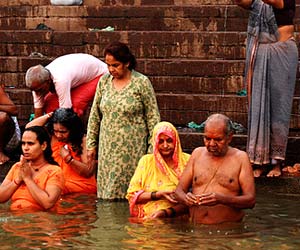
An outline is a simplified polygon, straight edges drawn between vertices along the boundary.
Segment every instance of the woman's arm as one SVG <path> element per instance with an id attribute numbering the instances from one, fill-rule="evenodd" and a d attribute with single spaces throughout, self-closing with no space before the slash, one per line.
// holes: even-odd
<path id="1" fill-rule="evenodd" d="M 148 140 L 148 144 L 150 147 L 151 143 L 151 136 L 153 132 L 154 127 L 159 121 L 160 123 L 160 115 L 158 106 L 155 93 L 151 83 L 149 79 L 147 77 L 144 83 L 143 88 L 142 99 L 145 111 L 145 118 L 149 133 Z M 148 153 L 152 153 L 151 147 L 150 150 L 148 148 Z"/>
<path id="2" fill-rule="evenodd" d="M 13 179 L 9 179 L 8 177 L 8 175 L 2 183 L 0 187 L 0 203 L 3 203 L 9 200 L 14 193 L 19 187 L 22 181 L 23 180 L 18 177 Z"/>
<path id="3" fill-rule="evenodd" d="M 56 182 L 60 181 L 59 178 L 63 178 L 62 173 L 52 172 L 48 179 L 47 184 L 45 190 L 40 188 L 35 182 L 32 177 L 32 171 L 31 167 L 27 164 L 23 164 L 21 167 L 21 175 L 24 182 L 34 200 L 41 206 L 45 209 L 49 209 L 55 205 L 55 204 L 58 200 L 61 194 L 62 190 L 60 186 L 59 185 L 55 185 L 53 180 L 54 178 Z M 60 168 L 59 171 L 61 171 Z"/>
<path id="4" fill-rule="evenodd" d="M 47 123 L 48 119 L 52 116 L 53 112 L 49 112 L 51 113 L 48 113 L 39 117 L 34 119 L 26 124 L 25 128 L 27 128 L 33 126 L 43 126 Z"/>
<path id="5" fill-rule="evenodd" d="M 62 155 L 63 159 L 66 159 L 66 163 L 76 172 L 80 175 L 86 178 L 88 178 L 95 174 L 96 165 L 96 161 L 94 159 L 93 163 L 88 164 L 87 154 L 86 143 L 86 137 L 83 137 L 82 146 L 82 150 L 81 159 L 79 160 L 76 159 L 71 156 L 68 150 L 67 150 L 63 148 L 60 150 L 63 151 Z"/>

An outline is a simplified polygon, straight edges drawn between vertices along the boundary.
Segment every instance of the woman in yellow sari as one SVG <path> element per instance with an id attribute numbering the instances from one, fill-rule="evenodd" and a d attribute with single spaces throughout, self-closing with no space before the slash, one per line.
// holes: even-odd
<path id="1" fill-rule="evenodd" d="M 178 203 L 175 198 L 174 191 L 178 183 L 178 181 L 190 156 L 189 154 L 182 152 L 180 141 L 176 128 L 170 122 L 160 122 L 154 127 L 152 139 L 154 153 L 145 155 L 141 158 L 130 182 L 126 197 L 128 199 L 130 207 L 130 214 L 134 217 L 144 218 L 148 217 L 152 218 L 165 217 L 172 217 L 183 214 L 187 211 L 184 205 Z"/>

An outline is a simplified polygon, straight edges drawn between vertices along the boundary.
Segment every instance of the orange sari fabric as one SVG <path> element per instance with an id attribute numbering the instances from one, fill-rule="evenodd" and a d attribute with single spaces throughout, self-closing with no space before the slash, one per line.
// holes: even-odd
<path id="1" fill-rule="evenodd" d="M 54 185 L 58 186 L 63 191 L 64 184 L 64 180 L 63 175 L 61 170 L 58 166 L 49 164 L 42 168 L 35 177 L 34 181 L 41 189 L 45 190 L 48 185 Z M 10 205 L 11 210 L 29 209 L 38 210 L 46 210 L 36 202 L 31 195 L 26 185 L 22 183 L 12 196 L 11 199 L 11 207 Z M 6 179 L 12 181 L 18 177 L 20 169 L 20 163 L 15 163 L 12 167 L 6 177 Z"/>
<path id="2" fill-rule="evenodd" d="M 95 176 L 92 176 L 88 178 L 84 177 L 80 175 L 74 170 L 72 168 L 69 164 L 65 163 L 63 159 L 60 154 L 60 149 L 66 144 L 62 142 L 57 142 L 52 145 L 52 149 L 53 153 L 52 155 L 54 159 L 59 165 L 62 169 L 65 180 L 65 186 L 63 190 L 63 194 L 74 193 L 96 193 L 97 191 L 96 180 Z M 71 145 L 68 145 L 68 149 L 70 153 L 75 160 L 81 161 L 81 160 L 80 156 L 77 156 L 70 146 Z"/>

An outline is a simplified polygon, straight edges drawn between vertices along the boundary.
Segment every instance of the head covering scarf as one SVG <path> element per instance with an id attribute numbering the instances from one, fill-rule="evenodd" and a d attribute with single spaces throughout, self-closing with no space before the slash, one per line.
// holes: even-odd
<path id="1" fill-rule="evenodd" d="M 190 155 L 182 152 L 181 146 L 178 133 L 175 127 L 170 122 L 160 122 L 154 127 L 152 139 L 153 149 L 153 154 L 146 155 L 141 158 L 129 185 L 126 198 L 128 199 L 130 206 L 130 212 L 132 216 L 139 217 L 145 217 L 152 214 L 153 212 L 171 207 L 172 205 L 168 200 L 164 199 L 150 201 L 142 204 L 136 203 L 140 195 L 145 192 L 162 191 L 174 191 L 178 183 L 180 177 L 188 160 Z M 174 141 L 174 151 L 172 156 L 173 162 L 173 167 L 168 166 L 163 157 L 159 151 L 159 138 L 161 134 L 169 136 Z"/>
<path id="2" fill-rule="evenodd" d="M 155 162 L 157 167 L 163 174 L 170 175 L 169 171 L 170 169 L 161 155 L 159 151 L 159 138 L 161 134 L 163 134 L 168 136 L 173 139 L 174 145 L 174 150 L 172 158 L 173 160 L 174 166 L 173 171 L 175 171 L 177 180 L 180 177 L 183 170 L 182 160 L 183 160 L 181 156 L 182 154 L 182 150 L 180 142 L 178 133 L 176 129 L 171 123 L 162 121 L 164 122 L 162 122 L 158 123 L 154 128 L 153 133 L 153 143 Z M 178 163 L 180 162 L 181 164 Z"/>

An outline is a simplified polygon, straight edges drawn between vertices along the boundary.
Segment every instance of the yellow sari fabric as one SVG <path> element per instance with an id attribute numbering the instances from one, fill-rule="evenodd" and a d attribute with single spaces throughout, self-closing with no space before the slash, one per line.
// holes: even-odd
<path id="1" fill-rule="evenodd" d="M 150 192 L 163 190 L 164 191 L 174 191 L 178 183 L 179 179 L 188 160 L 190 155 L 182 152 L 181 146 L 177 130 L 170 122 L 160 122 L 154 127 L 152 140 L 153 146 L 153 154 L 144 155 L 140 160 L 133 176 L 130 182 L 126 197 L 128 199 L 130 207 L 130 212 L 131 216 L 142 218 L 150 215 L 154 212 L 159 210 L 168 208 L 174 205 L 165 199 L 162 199 L 141 204 L 136 204 L 138 197 L 144 192 Z M 158 148 L 158 143 L 160 134 L 164 134 L 172 138 L 175 146 L 173 156 L 174 167 L 170 168 L 166 163 L 160 154 Z"/>

